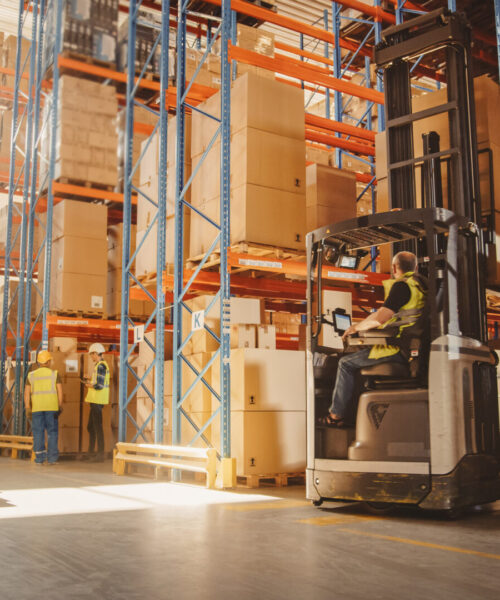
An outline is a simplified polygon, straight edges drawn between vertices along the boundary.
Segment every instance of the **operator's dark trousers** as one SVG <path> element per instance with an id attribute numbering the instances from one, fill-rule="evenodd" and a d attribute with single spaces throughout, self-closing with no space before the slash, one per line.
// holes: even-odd
<path id="1" fill-rule="evenodd" d="M 371 348 L 367 348 L 344 356 L 339 361 L 335 386 L 333 392 L 332 403 L 329 411 L 342 419 L 348 415 L 353 399 L 355 384 L 355 379 L 358 371 L 365 367 L 377 364 L 391 362 L 406 363 L 406 361 L 400 352 L 390 356 L 377 359 L 369 359 Z"/>
<path id="2" fill-rule="evenodd" d="M 103 405 L 101 404 L 90 403 L 90 411 L 87 429 L 89 433 L 89 453 L 94 453 L 97 440 L 97 453 L 101 455 L 104 453 L 104 440 L 102 416 Z"/>

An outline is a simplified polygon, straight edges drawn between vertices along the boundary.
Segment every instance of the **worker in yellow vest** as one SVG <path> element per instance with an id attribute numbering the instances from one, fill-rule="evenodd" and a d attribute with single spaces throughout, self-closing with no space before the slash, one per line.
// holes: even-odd
<path id="1" fill-rule="evenodd" d="M 344 338 L 354 333 L 392 325 L 399 328 L 398 338 L 404 329 L 414 326 L 425 307 L 428 287 L 426 279 L 417 273 L 417 257 L 412 252 L 399 252 L 394 257 L 392 263 L 392 278 L 383 282 L 385 294 L 383 305 L 364 319 L 348 328 L 344 334 Z M 361 368 L 384 362 L 394 362 L 407 363 L 407 359 L 396 346 L 377 345 L 369 349 L 365 349 L 343 356 L 339 361 L 332 402 L 328 415 L 320 418 L 318 423 L 332 427 L 348 427 L 353 417 L 352 410 L 356 374 Z"/>
<path id="2" fill-rule="evenodd" d="M 90 357 L 94 364 L 94 368 L 91 380 L 85 384 L 88 389 L 87 395 L 85 401 L 90 404 L 90 411 L 87 429 L 89 433 L 89 440 L 88 459 L 93 462 L 103 462 L 104 458 L 104 438 L 102 414 L 103 407 L 109 403 L 109 395 L 110 373 L 107 363 L 103 360 L 104 346 L 99 343 L 94 343 L 89 348 Z M 94 455 L 96 443 L 98 452 Z"/>
<path id="3" fill-rule="evenodd" d="M 62 386 L 58 372 L 49 367 L 52 356 L 46 349 L 38 352 L 36 368 L 28 374 L 24 395 L 25 408 L 27 413 L 32 412 L 33 447 L 35 455 L 35 463 L 39 465 L 47 461 L 49 465 L 54 465 L 58 460 L 59 455 L 58 448 L 58 417 L 62 404 Z M 47 450 L 45 443 L 45 431 L 47 431 Z"/>

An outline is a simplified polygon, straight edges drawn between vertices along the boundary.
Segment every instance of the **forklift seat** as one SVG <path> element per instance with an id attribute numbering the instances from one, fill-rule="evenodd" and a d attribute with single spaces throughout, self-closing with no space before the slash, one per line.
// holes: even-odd
<path id="1" fill-rule="evenodd" d="M 410 365 L 397 362 L 385 362 L 373 365 L 362 368 L 359 374 L 364 377 L 370 377 L 383 378 L 387 377 L 394 378 L 401 378 L 406 379 L 411 377 L 409 366 Z"/>

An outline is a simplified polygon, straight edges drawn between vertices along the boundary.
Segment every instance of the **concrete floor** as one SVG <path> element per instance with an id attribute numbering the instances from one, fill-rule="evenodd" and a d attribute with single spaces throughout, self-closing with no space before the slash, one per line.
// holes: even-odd
<path id="1" fill-rule="evenodd" d="M 400 600 L 404 599 L 475 600 L 499 599 L 500 582 L 500 502 L 481 510 L 471 510 L 460 521 L 449 521 L 439 516 L 406 510 L 384 518 L 369 515 L 358 505 L 326 504 L 318 510 L 304 500 L 304 487 L 274 488 L 252 491 L 242 488 L 234 492 L 209 491 L 204 488 L 111 474 L 111 462 L 102 465 L 68 462 L 53 467 L 37 466 L 26 461 L 0 457 L 0 597 L 4 600 L 48 599 L 52 600 L 207 599 L 279 599 Z"/>

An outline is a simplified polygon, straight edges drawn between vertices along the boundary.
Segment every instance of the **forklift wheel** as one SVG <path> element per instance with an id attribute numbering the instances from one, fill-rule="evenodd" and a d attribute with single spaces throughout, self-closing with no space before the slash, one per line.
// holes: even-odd
<path id="1" fill-rule="evenodd" d="M 390 502 L 373 502 L 366 501 L 364 504 L 368 511 L 373 514 L 380 515 L 385 515 L 391 513 L 395 508 L 397 504 Z"/>
<path id="2" fill-rule="evenodd" d="M 312 502 L 313 506 L 318 507 L 322 505 L 323 503 L 323 499 L 318 499 L 320 500 L 313 500 Z"/>

